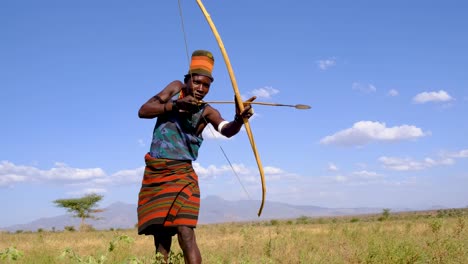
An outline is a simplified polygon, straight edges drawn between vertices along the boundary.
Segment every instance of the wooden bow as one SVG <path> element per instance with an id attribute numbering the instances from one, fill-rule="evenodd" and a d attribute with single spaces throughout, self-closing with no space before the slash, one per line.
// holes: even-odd
<path id="1" fill-rule="evenodd" d="M 224 59 L 231 81 L 232 86 L 235 94 L 235 99 L 239 107 L 240 111 L 244 110 L 242 99 L 238 88 L 236 79 L 227 53 L 221 38 L 209 14 L 203 4 L 201 0 L 196 0 L 196 1 L 205 17 L 216 39 Z M 254 139 L 248 119 L 244 118 L 243 120 L 246 131 L 254 154 L 256 159 L 261 178 L 262 190 L 262 199 L 260 207 L 258 212 L 258 216 L 260 216 L 262 212 L 265 200 L 266 191 L 264 171 L 256 145 Z"/>

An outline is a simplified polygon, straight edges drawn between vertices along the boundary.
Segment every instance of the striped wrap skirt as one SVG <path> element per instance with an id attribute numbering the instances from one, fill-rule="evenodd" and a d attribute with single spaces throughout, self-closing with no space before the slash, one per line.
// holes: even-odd
<path id="1" fill-rule="evenodd" d="M 137 210 L 138 216 L 138 234 L 153 235 L 155 230 L 165 227 L 187 226 L 192 227 L 196 227 L 198 218 L 200 203 L 200 192 L 198 184 L 198 177 L 194 170 L 190 161 L 183 161 L 152 158 L 149 153 L 145 155 L 146 165 L 142 182 L 142 186 L 140 190 Z"/>

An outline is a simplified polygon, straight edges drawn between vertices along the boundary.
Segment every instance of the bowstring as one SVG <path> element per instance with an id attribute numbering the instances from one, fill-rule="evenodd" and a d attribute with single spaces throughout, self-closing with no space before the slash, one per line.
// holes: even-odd
<path id="1" fill-rule="evenodd" d="M 219 138 L 214 131 L 214 129 L 202 113 L 202 117 L 207 126 L 206 126 L 211 133 L 218 145 L 222 153 L 236 177 L 239 183 L 243 189 L 247 196 L 249 200 L 252 200 L 249 193 L 242 182 L 232 163 L 231 162 L 223 148 L 219 142 Z M 188 45 L 187 36 L 184 23 L 182 8 L 181 4 L 181 0 L 178 0 L 178 4 L 179 14 L 181 22 L 181 26 L 184 38 L 185 49 L 186 57 L 189 68 L 189 73 L 192 79 L 192 73 L 190 69 L 190 59 Z"/>
<path id="2" fill-rule="evenodd" d="M 188 47 L 187 36 L 185 29 L 184 21 L 183 16 L 182 8 L 181 4 L 181 0 L 178 0 L 178 4 L 179 14 L 181 22 L 181 28 L 183 33 L 185 49 L 186 59 L 188 63 L 189 67 L 189 73 L 191 76 L 192 78 L 192 73 L 190 69 L 190 59 Z"/>

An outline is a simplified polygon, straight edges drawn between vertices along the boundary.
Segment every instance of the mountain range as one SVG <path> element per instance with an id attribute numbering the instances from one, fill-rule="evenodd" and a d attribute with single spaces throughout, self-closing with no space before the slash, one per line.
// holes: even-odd
<path id="1" fill-rule="evenodd" d="M 257 217 L 257 212 L 260 201 L 245 200 L 233 201 L 228 201 L 216 196 L 209 196 L 202 199 L 199 220 L 199 224 L 207 224 L 233 222 L 258 221 L 276 219 L 294 219 L 302 216 L 313 217 L 322 217 L 337 216 L 369 214 L 382 212 L 383 208 L 329 208 L 314 206 L 301 206 L 284 203 L 267 201 L 263 210 L 261 217 Z M 103 212 L 96 214 L 99 220 L 86 219 L 86 223 L 91 225 L 97 230 L 134 228 L 137 222 L 136 204 L 128 204 L 120 202 L 116 202 L 105 208 L 103 208 Z M 21 224 L 4 227 L 0 227 L 0 230 L 12 232 L 20 230 L 26 231 L 49 230 L 62 230 L 67 226 L 74 226 L 77 230 L 81 220 L 68 214 L 60 215 L 60 216 L 41 218 L 25 224 Z"/>

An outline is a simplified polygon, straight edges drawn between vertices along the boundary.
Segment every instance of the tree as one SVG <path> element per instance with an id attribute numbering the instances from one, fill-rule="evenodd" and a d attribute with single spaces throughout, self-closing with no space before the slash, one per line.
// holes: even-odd
<path id="1" fill-rule="evenodd" d="M 98 219 L 92 214 L 104 211 L 100 209 L 96 209 L 98 202 L 104 197 L 101 195 L 93 194 L 89 194 L 81 198 L 71 199 L 60 199 L 53 201 L 58 207 L 67 208 L 67 212 L 73 213 L 73 217 L 81 218 L 80 230 L 85 226 L 85 218 Z"/>
<path id="2" fill-rule="evenodd" d="M 390 213 L 391 209 L 387 208 L 384 208 L 382 212 L 382 217 L 386 220 L 390 217 Z"/>

